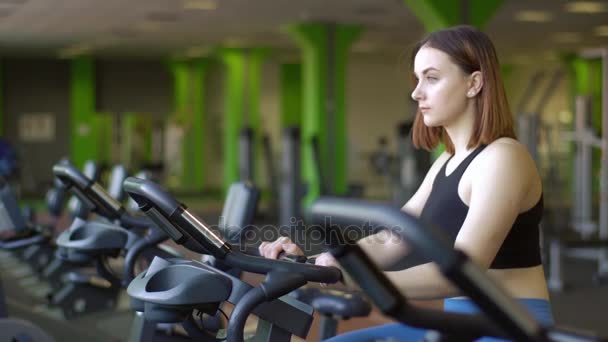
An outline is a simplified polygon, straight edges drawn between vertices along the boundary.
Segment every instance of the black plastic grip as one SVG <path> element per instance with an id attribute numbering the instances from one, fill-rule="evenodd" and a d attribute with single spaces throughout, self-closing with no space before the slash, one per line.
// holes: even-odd
<path id="1" fill-rule="evenodd" d="M 304 263 L 308 262 L 308 257 L 301 255 L 292 255 L 282 252 L 278 256 L 277 260 L 280 260 L 298 263 Z M 255 256 L 261 256 L 257 247 L 240 245 L 232 245 L 234 249 L 238 250 L 248 255 Z"/>
<path id="2" fill-rule="evenodd" d="M 78 169 L 69 163 L 65 162 L 54 164 L 53 169 L 53 174 L 68 188 L 73 186 L 77 187 L 82 190 L 86 189 L 89 186 L 93 183 L 93 181 L 80 172 Z"/>
<path id="3" fill-rule="evenodd" d="M 424 225 L 416 218 L 396 208 L 392 208 L 378 203 L 372 203 L 360 200 L 346 200 L 342 198 L 335 198 L 327 197 L 315 201 L 310 208 L 308 215 L 312 224 L 326 227 L 335 226 L 347 227 L 356 226 L 362 229 L 371 229 L 374 233 L 384 229 L 389 229 L 406 240 L 409 245 L 413 246 L 413 252 L 426 260 L 432 260 L 441 267 L 451 265 L 452 261 L 456 256 L 453 246 L 432 226 Z"/>
<path id="4" fill-rule="evenodd" d="M 181 206 L 185 208 L 185 206 L 177 201 L 163 189 L 155 183 L 150 181 L 134 177 L 128 177 L 123 183 L 123 190 L 128 193 L 138 205 L 141 210 L 145 210 L 151 206 L 155 207 L 165 216 L 170 217 Z"/>

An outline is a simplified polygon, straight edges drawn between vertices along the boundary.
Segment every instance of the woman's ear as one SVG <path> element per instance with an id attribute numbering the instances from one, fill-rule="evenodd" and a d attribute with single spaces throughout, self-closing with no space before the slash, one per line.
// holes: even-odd
<path id="1" fill-rule="evenodd" d="M 467 97 L 472 98 L 478 95 L 481 90 L 483 86 L 483 79 L 481 71 L 474 71 L 469 77 L 469 83 L 468 81 L 469 88 L 467 92 Z"/>

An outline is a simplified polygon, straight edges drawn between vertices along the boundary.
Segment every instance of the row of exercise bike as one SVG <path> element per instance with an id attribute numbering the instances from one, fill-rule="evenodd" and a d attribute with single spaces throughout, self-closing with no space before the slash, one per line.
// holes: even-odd
<path id="1" fill-rule="evenodd" d="M 436 231 L 393 206 L 350 199 L 326 197 L 318 199 L 306 212 L 307 223 L 323 228 L 326 236 L 326 248 L 338 261 L 343 269 L 315 266 L 313 258 L 284 255 L 276 261 L 260 257 L 256 247 L 240 244 L 244 229 L 252 225 L 260 195 L 253 185 L 243 182 L 233 184 L 228 191 L 219 223 L 216 227 L 205 222 L 161 186 L 143 175 L 128 177 L 125 168 L 114 167 L 107 190 L 98 183 L 93 166 L 80 171 L 67 160 L 62 160 L 52 167 L 56 185 L 47 196 L 50 212 L 58 217 L 69 191 L 77 200 L 68 208 L 74 219 L 69 227 L 54 239 L 48 229 L 29 227 L 7 182 L 0 183 L 1 215 L 7 227 L 0 227 L 0 232 L 12 231 L 9 237 L 3 233 L 0 248 L 13 251 L 26 260 L 55 287 L 49 302 L 62 308 L 67 318 L 114 305 L 118 290 L 126 288 L 134 314 L 130 341 L 291 341 L 292 336 L 307 338 L 315 310 L 322 315 L 320 341 L 335 335 L 338 319 L 368 315 L 373 304 L 386 315 L 403 324 L 429 329 L 426 341 L 472 341 L 485 335 L 519 341 L 604 341 L 601 337 L 540 324 L 464 254 L 446 245 Z M 344 232 L 345 227 L 368 226 L 373 230 L 390 229 L 406 241 L 417 257 L 437 263 L 442 273 L 480 308 L 481 314 L 459 314 L 413 306 Z M 31 323 L 2 316 L 2 303 L 0 299 L 0 336 L 10 341 L 51 341 L 52 337 Z M 361 293 L 321 289 L 309 283 L 336 283 L 341 281 L 344 271 L 359 285 Z M 203 257 L 191 260 L 162 244 L 168 239 Z M 243 271 L 260 274 L 265 278 L 258 284 L 247 283 L 241 276 Z M 251 315 L 258 316 L 255 330 L 245 329 L 245 323 Z M 116 271 L 111 262 L 119 257 L 123 260 L 120 273 Z M 81 271 L 83 266 L 93 266 L 94 273 Z M 129 195 L 129 203 L 123 205 L 123 194 Z M 229 316 L 224 312 L 231 307 Z"/>

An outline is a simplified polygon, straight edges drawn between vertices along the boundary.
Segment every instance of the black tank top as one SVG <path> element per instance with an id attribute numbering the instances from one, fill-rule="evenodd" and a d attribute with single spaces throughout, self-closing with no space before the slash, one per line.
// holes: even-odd
<path id="1" fill-rule="evenodd" d="M 438 173 L 433 183 L 431 192 L 420 215 L 420 219 L 437 227 L 443 231 L 453 244 L 468 213 L 469 208 L 460 198 L 458 194 L 458 185 L 464 172 L 472 161 L 487 145 L 481 145 L 468 155 L 456 168 L 450 175 L 446 176 L 446 166 L 453 156 L 446 161 Z M 539 225 L 542 217 L 543 207 L 543 199 L 542 195 L 537 204 L 529 210 L 518 215 L 513 225 L 505 239 L 490 267 L 492 269 L 520 268 L 537 266 L 541 264 Z"/>

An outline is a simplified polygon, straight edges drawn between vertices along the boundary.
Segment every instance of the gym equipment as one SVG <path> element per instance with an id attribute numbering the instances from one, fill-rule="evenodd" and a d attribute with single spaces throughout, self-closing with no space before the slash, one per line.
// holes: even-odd
<path id="1" fill-rule="evenodd" d="M 275 216 L 279 209 L 279 181 L 275 172 L 275 167 L 273 161 L 273 156 L 270 138 L 266 133 L 262 138 L 262 148 L 265 168 L 267 176 L 269 190 L 270 194 L 268 202 L 268 208 L 267 212 L 269 217 Z"/>
<path id="2" fill-rule="evenodd" d="M 537 71 L 529 80 L 521 98 L 516 106 L 517 120 L 517 131 L 518 139 L 525 145 L 535 161 L 537 160 L 538 132 L 538 127 L 540 112 L 528 112 L 527 108 L 541 81 L 545 75 L 545 71 Z"/>
<path id="3" fill-rule="evenodd" d="M 48 297 L 52 301 L 53 294 L 61 289 L 64 285 L 63 276 L 77 270 L 81 265 L 74 264 L 55 256 L 56 250 L 57 249 L 53 248 L 53 254 L 51 262 L 42 270 L 41 277 L 48 281 L 52 290 Z M 122 191 L 121 184 L 127 174 L 126 168 L 122 165 L 118 164 L 113 167 L 109 175 L 108 188 L 108 195 L 118 200 L 124 197 L 124 193 Z M 80 225 L 89 217 L 89 211 L 93 209 L 88 207 L 87 213 L 78 214 L 73 220 L 72 224 Z M 61 180 L 55 177 L 55 181 L 62 187 L 64 193 L 69 190 Z M 67 161 L 56 164 L 57 165 L 72 165 Z M 79 202 L 78 196 L 74 194 L 75 201 Z M 82 176 L 89 177 L 84 171 Z"/>
<path id="4" fill-rule="evenodd" d="M 255 149 L 254 132 L 252 128 L 248 127 L 241 128 L 239 135 L 238 147 L 239 149 L 238 159 L 239 179 L 241 181 L 253 181 L 255 162 L 254 164 Z"/>
<path id="5" fill-rule="evenodd" d="M 135 261 L 141 256 L 148 256 L 151 261 L 152 255 L 175 256 L 155 247 L 168 238 L 160 229 L 154 229 L 152 222 L 143 217 L 131 216 L 115 197 L 120 198 L 120 194 L 109 194 L 98 184 L 87 178 L 70 164 L 60 164 L 53 167 L 54 175 L 83 202 L 95 212 L 109 220 L 120 223 L 125 228 L 106 222 L 95 221 L 87 222 L 77 219 L 68 230 L 64 231 L 57 239 L 58 257 L 62 260 L 78 265 L 95 264 L 96 272 L 70 272 L 62 287 L 51 299 L 51 304 L 60 307 L 67 320 L 77 315 L 81 315 L 111 308 L 115 305 L 120 289 L 127 284 L 134 276 Z M 107 258 L 125 255 L 123 279 L 115 275 L 107 264 Z M 121 194 L 121 185 L 126 175 L 126 171 L 117 174 L 113 181 L 119 185 L 110 187 L 110 190 L 117 190 Z"/>
<path id="6" fill-rule="evenodd" d="M 4 178 L 0 178 L 0 234 L 3 238 L 0 242 L 0 249 L 14 250 L 42 242 L 48 239 L 45 232 L 40 232 L 33 227 L 28 226 L 24 218 L 21 213 L 17 199 L 9 184 Z"/>
<path id="7" fill-rule="evenodd" d="M 282 232 L 288 231 L 292 235 L 302 221 L 301 202 L 305 190 L 301 180 L 300 164 L 301 146 L 300 128 L 295 126 L 283 128 L 280 172 L 279 181 L 278 226 Z M 371 310 L 370 304 L 358 292 L 321 289 L 310 287 L 302 287 L 291 293 L 293 297 L 312 306 L 321 315 L 319 336 L 320 340 L 324 340 L 336 334 L 338 319 L 346 320 L 352 317 L 363 317 L 368 315 Z M 319 174 L 322 194 L 330 190 L 322 174 L 319 157 L 318 142 L 314 137 L 311 142 L 318 174 Z M 241 151 L 247 151 L 251 154 L 251 135 L 244 132 L 241 136 Z M 268 172 L 273 170 L 270 155 L 270 149 L 268 145 L 266 153 L 266 160 Z M 222 231 L 223 237 L 228 239 L 229 243 L 244 243 L 244 240 L 232 239 Z M 270 174 L 271 186 L 275 179 L 274 175 Z M 239 160 L 251 160 L 243 157 Z M 237 276 L 239 273 L 230 273 Z"/>
<path id="8" fill-rule="evenodd" d="M 47 279 L 53 279 L 53 274 L 44 274 L 46 270 L 54 260 L 55 247 L 51 239 L 54 234 L 54 225 L 43 229 L 48 232 L 48 239 L 43 243 L 38 243 L 30 246 L 23 251 L 23 259 L 28 262 L 34 271 L 40 274 Z M 72 219 L 77 218 L 86 219 L 90 212 L 89 208 L 75 197 L 71 197 L 68 201 L 68 211 Z M 98 179 L 100 174 L 99 166 L 94 161 L 90 160 L 84 164 L 83 172 L 93 179 Z M 49 202 L 49 209 L 53 209 L 54 212 L 57 212 L 56 208 L 51 207 L 63 204 L 61 203 L 53 203 L 53 201 L 58 202 L 62 202 L 62 193 L 66 191 L 58 184 L 54 191 L 55 197 L 51 196 L 48 198 Z M 58 164 L 70 163 L 67 159 L 63 159 Z M 58 217 L 57 215 L 54 220 L 57 221 Z"/>
<path id="9" fill-rule="evenodd" d="M 48 242 L 52 233 L 54 221 L 49 228 L 33 224 L 33 221 L 27 221 L 25 216 L 21 212 L 17 198 L 10 185 L 4 178 L 0 178 L 0 197 L 2 209 L 2 216 L 11 220 L 4 222 L 0 228 L 0 235 L 4 236 L 0 242 L 0 248 L 16 251 L 34 245 Z M 47 194 L 47 203 L 48 209 L 55 222 L 61 214 L 65 199 L 65 190 L 60 183 L 55 182 L 53 188 L 51 188 Z M 60 163 L 68 161 L 65 159 L 61 159 Z"/>
<path id="10" fill-rule="evenodd" d="M 160 178 L 163 170 L 163 163 L 162 159 L 163 153 L 163 127 L 165 123 L 163 119 L 155 118 L 149 115 L 127 112 L 114 117 L 120 126 L 120 133 L 119 137 L 120 147 L 120 159 L 121 163 L 130 169 L 148 169 L 155 174 L 154 176 Z"/>
<path id="11" fill-rule="evenodd" d="M 230 317 L 227 332 L 227 341 L 243 341 L 245 321 L 251 312 L 258 314 L 259 320 L 256 340 L 267 341 L 289 341 L 291 335 L 305 336 L 310 325 L 312 309 L 306 305 L 284 295 L 303 285 L 308 281 L 332 283 L 340 280 L 340 272 L 336 269 L 296 263 L 280 260 L 272 260 L 248 255 L 242 252 L 246 247 L 229 244 L 213 229 L 194 215 L 154 183 L 129 177 L 124 184 L 125 191 L 138 203 L 143 211 L 159 224 L 175 242 L 198 253 L 212 255 L 226 265 L 250 272 L 266 274 L 266 279 L 258 286 L 252 287 L 225 273 L 196 262 L 168 263 L 156 259 L 148 271 L 143 273 L 132 282 L 128 289 L 129 295 L 143 302 L 144 317 L 154 320 L 182 320 L 194 307 L 212 314 L 221 301 L 228 301 L 236 304 Z M 208 293 L 200 288 L 204 284 L 214 284 L 213 289 L 226 288 L 226 292 Z M 174 281 L 172 275 L 181 275 L 179 282 Z M 251 249 L 251 253 L 256 253 L 257 249 Z"/>
<path id="12" fill-rule="evenodd" d="M 239 244 L 242 235 L 253 221 L 259 198 L 259 190 L 246 182 L 238 182 L 232 184 L 229 189 L 224 203 L 224 207 L 218 225 L 218 230 L 230 243 Z M 175 333 L 172 329 L 165 329 L 161 331 L 156 324 L 143 320 L 143 316 L 141 312 L 137 312 L 135 319 L 135 323 L 132 328 L 130 341 L 134 342 L 139 341 L 143 342 L 164 340 L 177 337 Z M 229 267 L 211 255 L 204 255 L 201 259 L 204 263 L 238 278 L 241 276 L 241 270 Z M 201 323 L 208 332 L 217 333 L 223 324 L 219 313 L 222 306 L 221 305 L 215 315 L 204 315 Z"/>
<path id="13" fill-rule="evenodd" d="M 5 297 L 2 286 L 0 281 L 0 340 L 4 341 L 19 342 L 53 342 L 54 340 L 51 336 L 39 327 L 28 321 L 14 318 L 9 318 L 5 304 Z"/>
<path id="14" fill-rule="evenodd" d="M 1 280 L 0 282 L 0 340 L 4 341 L 29 342 L 49 342 L 54 341 L 52 337 L 35 325 L 27 321 L 19 319 L 9 318 L 6 306 L 5 296 Z M 23 227 L 23 218 L 18 210 L 16 201 L 5 202 L 4 200 L 0 202 L 0 232 L 4 229 L 16 230 L 16 228 Z M 11 189 L 7 184 L 1 184 L 1 190 L 4 198 L 4 192 Z M 9 196 L 9 199 L 14 199 L 14 196 Z"/>
<path id="15" fill-rule="evenodd" d="M 321 316 L 320 320 L 319 341 L 327 339 L 336 335 L 338 320 L 347 320 L 354 317 L 366 317 L 371 311 L 371 305 L 361 294 L 355 291 L 316 288 L 308 286 L 303 286 L 292 292 L 289 295 L 313 307 Z M 231 188 L 227 197 L 225 209 L 235 207 L 232 203 L 238 198 L 239 202 L 236 207 L 244 207 L 246 203 L 250 203 L 247 209 L 242 209 L 245 218 L 253 219 L 255 207 L 252 190 L 247 190 L 245 184 L 235 184 Z M 249 221 L 242 219 L 231 224 L 222 223 L 218 228 L 221 235 L 231 243 L 245 245 L 247 240 L 242 236 L 247 234 L 246 227 Z M 222 264 L 212 257 L 208 257 L 204 260 L 211 265 L 235 276 L 240 276 L 240 270 L 231 269 Z M 282 255 L 286 259 L 314 263 L 314 259 Z M 221 217 L 228 218 L 234 216 L 234 208 L 231 213 L 224 211 Z M 257 255 L 257 250 L 249 252 Z"/>
<path id="16" fill-rule="evenodd" d="M 293 227 L 301 217 L 301 201 L 304 193 L 302 184 L 300 168 L 301 168 L 301 159 L 300 155 L 301 143 L 300 131 L 299 127 L 286 127 L 283 131 L 280 174 L 279 201 L 279 218 L 278 222 L 280 227 Z"/>
<path id="17" fill-rule="evenodd" d="M 282 140 L 281 158 L 279 174 L 275 175 L 269 136 L 264 136 L 262 140 L 263 155 L 271 196 L 268 211 L 272 215 L 265 215 L 269 218 L 276 215 L 280 227 L 292 227 L 301 216 L 300 212 L 301 198 L 304 193 L 300 175 L 300 154 L 301 144 L 299 127 L 292 126 L 283 129 Z M 255 143 L 252 128 L 246 127 L 241 130 L 239 137 L 239 180 L 253 182 L 253 178 L 255 166 Z"/>
<path id="18" fill-rule="evenodd" d="M 414 194 L 422 182 L 426 173 L 432 164 L 430 152 L 420 149 L 416 149 L 412 142 L 411 131 L 413 127 L 413 122 L 406 122 L 399 123 L 397 130 L 397 172 L 392 172 L 394 178 L 392 182 L 393 194 L 393 204 L 399 206 L 403 206 Z"/>
<path id="19" fill-rule="evenodd" d="M 291 296 L 313 307 L 321 316 L 319 330 L 319 341 L 323 341 L 336 335 L 339 320 L 348 320 L 355 317 L 365 317 L 369 315 L 371 311 L 371 304 L 361 293 L 353 291 L 319 288 L 316 287 L 304 286 L 290 293 Z M 314 260 L 310 259 L 306 262 L 311 262 Z"/>
<path id="20" fill-rule="evenodd" d="M 326 227 L 326 240 L 332 254 L 349 274 L 384 313 L 405 324 L 436 331 L 428 335 L 427 339 L 442 341 L 471 341 L 483 336 L 490 336 L 521 341 L 602 341 L 606 340 L 594 336 L 579 334 L 554 327 L 544 327 L 539 323 L 514 299 L 461 251 L 455 250 L 434 227 L 424 225 L 414 217 L 396 208 L 380 204 L 361 201 L 332 198 L 321 198 L 312 205 L 309 215 L 312 223 Z M 483 314 L 469 315 L 415 307 L 409 304 L 405 297 L 375 265 L 359 246 L 346 238 L 342 233 L 343 227 L 370 225 L 377 231 L 381 229 L 389 229 L 405 241 L 419 257 L 435 262 L 444 276 L 475 302 Z M 327 217 L 332 217 L 331 224 L 328 223 Z"/>
<path id="21" fill-rule="evenodd" d="M 575 158 L 574 193 L 571 221 L 572 230 L 580 237 L 575 239 L 559 236 L 552 236 L 549 243 L 549 264 L 548 285 L 551 290 L 560 291 L 564 288 L 562 264 L 562 257 L 589 259 L 597 262 L 597 271 L 594 277 L 596 282 L 601 283 L 608 281 L 608 147 L 605 143 L 608 139 L 608 106 L 602 106 L 602 137 L 598 136 L 589 126 L 590 100 L 583 96 L 576 96 L 575 131 L 565 136 L 575 142 L 577 147 Z M 601 154 L 599 204 L 599 216 L 595 222 L 592 216 L 593 209 L 592 172 L 592 148 L 600 148 Z M 583 52 L 582 57 L 591 59 L 602 58 L 602 104 L 608 104 L 608 48 Z M 560 232 L 563 236 L 567 232 Z"/>
<path id="22" fill-rule="evenodd" d="M 87 207 L 86 203 L 82 203 L 76 196 L 72 196 L 68 202 L 68 212 L 71 214 L 72 218 L 77 217 L 81 218 L 86 220 L 90 211 L 90 207 Z M 83 168 L 83 172 L 86 177 L 95 181 L 99 180 L 101 172 L 96 162 L 92 160 L 87 160 Z M 67 160 L 66 163 L 70 163 Z"/>
<path id="23" fill-rule="evenodd" d="M 538 147 L 539 133 L 542 129 L 547 129 L 543 126 L 542 119 L 542 114 L 546 105 L 555 91 L 562 79 L 562 74 L 561 70 L 556 70 L 553 74 L 546 88 L 541 94 L 541 98 L 531 112 L 526 112 L 524 107 L 528 104 L 535 89 L 539 88 L 538 85 L 540 78 L 545 74 L 541 72 L 536 73 L 531 79 L 521 100 L 518 105 L 517 130 L 519 140 L 525 145 L 535 162 L 539 163 Z"/>

